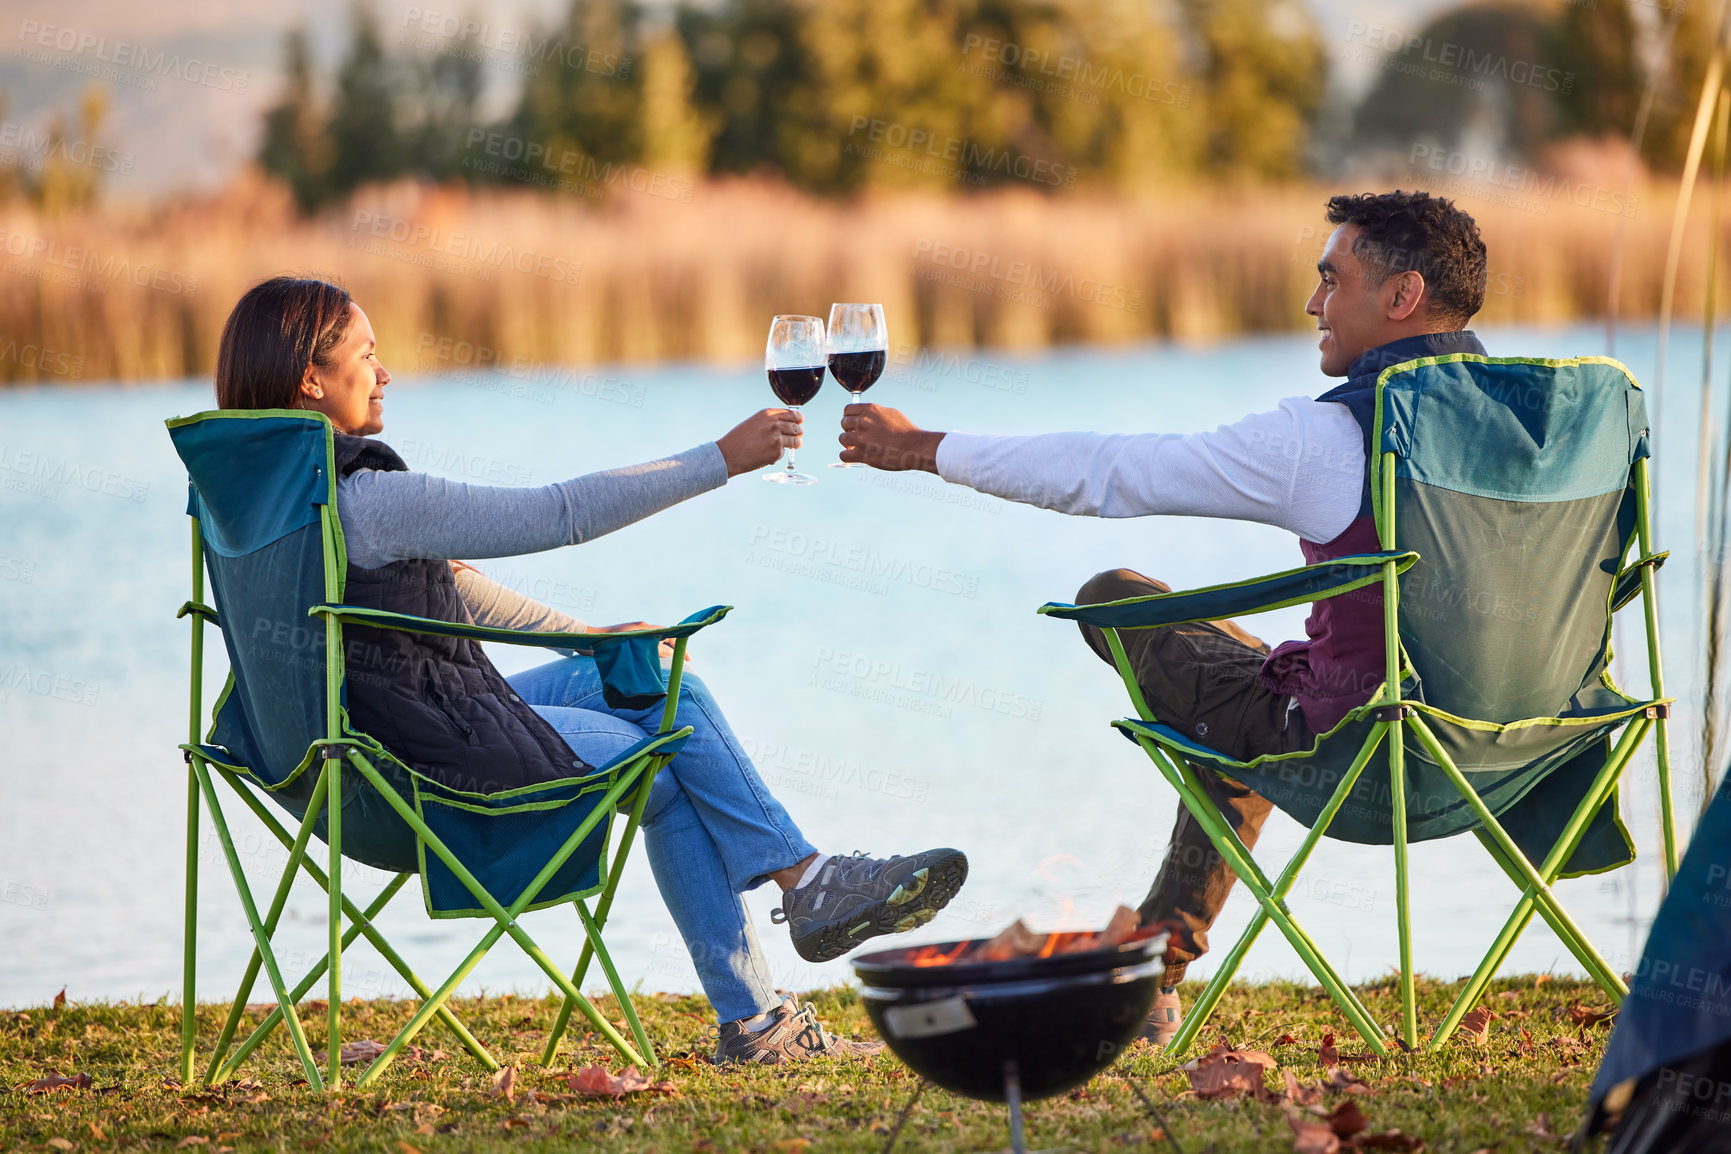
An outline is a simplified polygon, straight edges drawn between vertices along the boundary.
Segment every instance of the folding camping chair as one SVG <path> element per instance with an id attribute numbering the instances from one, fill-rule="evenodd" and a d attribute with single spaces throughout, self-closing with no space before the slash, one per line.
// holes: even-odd
<path id="1" fill-rule="evenodd" d="M 1260 906 L 1201 994 L 1168 1049 L 1179 1054 L 1196 1038 L 1263 927 L 1272 920 L 1375 1053 L 1385 1055 L 1384 1031 L 1285 905 L 1300 870 L 1321 837 L 1394 846 L 1403 1045 L 1418 1047 L 1408 899 L 1408 843 L 1471 831 L 1523 894 L 1431 1041 L 1445 1041 L 1482 993 L 1535 911 L 1548 922 L 1594 980 L 1619 1002 L 1628 990 L 1554 897 L 1554 880 L 1613 868 L 1633 860 L 1633 846 L 1617 815 L 1616 782 L 1650 730 L 1655 730 L 1666 877 L 1677 865 L 1654 580 L 1665 554 L 1653 552 L 1649 519 L 1648 429 L 1642 393 L 1626 368 L 1608 357 L 1550 360 L 1457 354 L 1398 363 L 1377 378 L 1371 493 L 1382 552 L 1348 557 L 1239 583 L 1084 606 L 1050 603 L 1039 612 L 1100 627 L 1139 716 L 1112 723 L 1145 750 Z M 1117 631 L 1233 617 L 1322 600 L 1374 585 L 1382 587 L 1386 661 L 1382 686 L 1306 751 L 1236 761 L 1159 722 L 1138 686 Z M 1201 787 L 1197 766 L 1237 779 L 1310 828 L 1298 851 L 1274 881 L 1262 870 Z M 1610 678 L 1611 616 L 1638 595 L 1643 604 L 1651 698 L 1632 699 Z"/>
<path id="2" fill-rule="evenodd" d="M 542 1059 L 550 1063 L 574 1008 L 629 1062 L 649 1068 L 654 1052 L 600 935 L 655 776 L 693 731 L 673 726 L 687 639 L 728 612 L 717 606 L 663 629 L 595 635 L 515 632 L 390 613 L 341 604 L 347 565 L 339 517 L 333 429 L 323 415 L 293 410 L 219 410 L 166 422 L 191 481 L 193 597 L 179 612 L 191 618 L 191 665 L 187 816 L 182 1077 L 191 1083 L 195 1042 L 196 921 L 200 804 L 207 808 L 254 939 L 254 951 L 203 1076 L 205 1084 L 229 1078 L 279 1024 L 285 1025 L 310 1086 L 335 1088 L 340 1082 L 341 953 L 364 935 L 421 1000 L 417 1012 L 357 1080 L 373 1083 L 435 1015 L 488 1070 L 499 1065 L 446 1005 L 455 989 L 503 934 L 517 942 L 565 996 Z M 644 709 L 664 701 L 659 730 L 601 769 L 583 765 L 569 778 L 500 791 L 454 789 L 414 770 L 349 723 L 343 627 L 350 624 L 483 641 L 593 650 L 610 703 Z M 430 918 L 489 917 L 488 931 L 436 991 L 417 976 L 373 923 L 412 874 L 418 874 Z M 271 943 L 294 880 L 302 869 L 329 895 L 329 953 L 291 987 Z M 262 916 L 244 872 L 214 785 L 220 778 L 289 850 L 287 865 Z M 526 911 L 573 902 L 586 940 L 574 973 L 564 974 L 518 922 Z M 231 672 L 201 741 L 203 625 L 221 628 Z M 327 994 L 328 1070 L 322 1079 L 294 1006 L 322 977 Z M 341 892 L 343 855 L 396 874 L 364 909 Z M 580 992 L 591 957 L 598 960 L 630 1030 L 629 1041 Z M 272 989 L 276 1007 L 230 1057 L 227 1055 L 261 965 Z M 657 649 L 662 637 L 675 639 L 670 671 L 663 677 Z M 262 802 L 270 797 L 299 822 L 293 833 Z M 329 862 L 323 870 L 308 845 L 314 835 L 327 841 Z M 610 827 L 621 812 L 628 815 L 609 858 Z M 203 603 L 208 570 L 215 606 Z"/>

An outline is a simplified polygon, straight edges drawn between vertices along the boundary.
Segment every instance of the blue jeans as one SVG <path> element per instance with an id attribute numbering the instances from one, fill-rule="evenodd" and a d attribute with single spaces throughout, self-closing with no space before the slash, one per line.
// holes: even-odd
<path id="1" fill-rule="evenodd" d="M 683 677 L 675 724 L 695 729 L 684 748 L 657 774 L 643 815 L 644 840 L 656 884 L 687 947 L 704 991 L 722 1022 L 754 1016 L 779 1004 L 767 964 L 740 894 L 816 852 L 760 778 L 703 682 L 687 672 Z M 600 675 L 592 658 L 578 656 L 557 660 L 508 677 L 513 689 L 562 735 L 575 753 L 591 765 L 602 766 L 660 727 L 661 706 L 646 710 L 613 710 L 602 698 Z"/>

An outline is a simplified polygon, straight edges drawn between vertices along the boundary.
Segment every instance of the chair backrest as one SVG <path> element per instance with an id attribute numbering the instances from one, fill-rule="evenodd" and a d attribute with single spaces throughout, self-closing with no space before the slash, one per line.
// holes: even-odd
<path id="1" fill-rule="evenodd" d="M 168 422 L 170 434 L 190 477 L 188 513 L 198 520 L 204 561 L 230 665 L 231 683 L 218 705 L 211 740 L 234 754 L 254 776 L 273 789 L 295 779 L 279 796 L 290 804 L 298 791 L 309 795 L 317 774 L 304 773 L 313 743 L 328 736 L 325 625 L 306 613 L 312 605 L 339 599 L 344 561 L 340 525 L 334 514 L 336 492 L 332 427 L 323 415 L 289 410 L 218 410 Z"/>
<path id="2" fill-rule="evenodd" d="M 1422 559 L 1399 580 L 1399 633 L 1426 703 L 1463 718 L 1500 723 L 1610 704 L 1617 697 L 1600 681 L 1608 659 L 1612 585 L 1634 532 L 1638 492 L 1633 479 L 1635 463 L 1647 456 L 1647 419 L 1641 391 L 1626 367 L 1605 357 L 1547 360 L 1458 354 L 1392 366 L 1379 379 L 1376 409 L 1381 451 L 1372 465 L 1372 487 L 1385 545 L 1417 551 Z M 1382 452 L 1394 452 L 1393 509 L 1386 508 Z M 1386 537 L 1391 513 L 1395 540 Z"/>

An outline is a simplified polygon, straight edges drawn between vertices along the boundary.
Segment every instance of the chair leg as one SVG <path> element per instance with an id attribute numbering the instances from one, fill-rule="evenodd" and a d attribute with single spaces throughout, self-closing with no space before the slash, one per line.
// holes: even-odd
<path id="1" fill-rule="evenodd" d="M 343 942 L 342 875 L 342 796 L 341 783 L 342 756 L 327 758 L 328 775 L 326 790 L 327 840 L 329 855 L 327 896 L 328 900 L 328 954 L 327 1032 L 328 1088 L 337 1090 L 342 1082 L 340 1017 L 342 996 L 341 971 Z"/>
<path id="2" fill-rule="evenodd" d="M 1261 905 L 1257 917 L 1272 920 L 1375 1053 L 1385 1057 L 1388 1049 L 1373 1018 L 1311 939 L 1285 909 L 1274 888 L 1228 824 L 1220 816 L 1192 778 L 1172 762 L 1156 744 L 1142 737 L 1138 740 L 1210 838 L 1214 846 Z M 1188 1046 L 1202 1027 L 1232 975 L 1223 967 L 1205 989 L 1201 1014 L 1193 1011 L 1169 1046 L 1167 1051 L 1176 1053 Z M 1234 969 L 1262 927 L 1255 919 L 1229 957 Z M 1350 781 L 1344 779 L 1325 814 L 1330 820 L 1351 789 Z M 1373 747 L 1369 740 L 1347 776 L 1352 779 L 1368 760 Z M 1281 879 L 1288 888 L 1294 881 L 1301 861 L 1289 864 Z M 1322 821 L 1309 843 L 1312 849 L 1326 823 Z"/>
<path id="3" fill-rule="evenodd" d="M 576 907 L 584 923 L 586 934 L 594 947 L 594 953 L 599 962 L 624 1016 L 637 1047 L 652 1068 L 657 1064 L 652 1047 L 633 1004 L 602 941 L 600 927 L 589 915 L 583 903 L 579 902 Z"/>
<path id="4" fill-rule="evenodd" d="M 457 968 L 429 999 L 424 1000 L 416 1012 L 354 1084 L 357 1089 L 363 1089 L 375 1081 L 446 1002 L 492 946 L 505 931 L 505 925 L 496 922 Z"/>
<path id="5" fill-rule="evenodd" d="M 358 1085 L 364 1086 L 376 1079 L 446 998 L 502 933 L 508 933 L 566 997 L 572 998 L 601 1035 L 627 1060 L 648 1070 L 649 1064 L 576 989 L 565 975 L 515 920 L 605 815 L 635 784 L 640 771 L 627 772 L 603 795 L 592 812 L 568 838 L 561 850 L 554 854 L 508 910 L 499 903 L 365 758 L 351 750 L 347 757 L 384 799 L 416 832 L 425 848 L 433 853 L 496 921 L 484 938 L 430 1003 L 423 1006 L 363 1075 Z M 688 727 L 677 735 L 689 735 Z"/>
<path id="6" fill-rule="evenodd" d="M 351 923 L 357 923 L 345 937 L 345 944 L 352 944 L 357 931 L 365 935 L 368 941 L 385 959 L 419 998 L 430 998 L 430 989 L 372 924 L 371 919 L 412 875 L 401 874 L 387 886 L 384 894 L 364 914 L 345 896 L 343 907 Z M 491 1070 L 497 1070 L 500 1065 L 449 1010 L 442 1007 L 438 1016 L 470 1053 Z M 261 821 L 286 848 L 292 844 L 292 839 L 273 813 L 248 791 L 233 780 L 231 785 Z M 302 867 L 323 890 L 329 891 L 329 883 L 325 874 L 310 856 L 302 856 Z M 325 959 L 321 960 L 294 997 L 298 998 L 324 973 Z"/>
<path id="7" fill-rule="evenodd" d="M 289 1029 L 297 1056 L 301 1062 L 309 1084 L 316 1090 L 323 1090 L 323 1080 L 291 1002 L 267 934 L 253 899 L 229 830 L 219 807 L 208 775 L 200 768 L 199 784 L 213 824 L 217 831 L 229 869 L 272 988 Z M 322 788 L 322 780 L 315 788 L 315 793 Z"/>
<path id="8" fill-rule="evenodd" d="M 267 937 L 274 936 L 280 917 L 313 833 L 321 792 L 325 789 L 323 784 L 317 786 L 295 839 L 290 847 L 289 856 L 264 920 L 264 931 Z M 263 958 L 259 950 L 255 947 L 206 1069 L 203 1084 L 210 1084 L 222 1064 L 256 980 Z M 290 999 L 298 1001 L 298 993 Z"/>
<path id="9" fill-rule="evenodd" d="M 196 946 L 197 924 L 199 815 L 200 803 L 198 779 L 189 754 L 187 760 L 188 772 L 184 909 L 181 1082 L 189 1087 L 193 1077 L 196 1040 Z"/>
<path id="10" fill-rule="evenodd" d="M 597 932 L 592 942 L 587 933 L 578 962 L 572 973 L 571 982 L 573 987 L 580 989 L 593 953 L 593 942 L 599 942 L 599 929 L 605 925 L 622 875 L 622 871 L 641 821 L 654 777 L 672 759 L 657 757 L 647 769 L 638 787 L 629 818 L 609 871 L 607 884 L 598 900 L 594 920 Z M 564 997 L 541 1058 L 542 1066 L 551 1065 L 568 1026 L 570 1016 L 575 1004 L 569 997 Z M 579 901 L 576 906 L 587 927 L 587 911 Z"/>
<path id="11" fill-rule="evenodd" d="M 1404 755 L 1405 734 L 1397 727 L 1390 737 L 1388 752 L 1390 775 L 1391 805 L 1399 960 L 1399 984 L 1402 1014 L 1402 1040 L 1404 1048 L 1410 1052 L 1417 1047 L 1416 994 L 1413 968 L 1409 900 L 1409 874 Z"/>

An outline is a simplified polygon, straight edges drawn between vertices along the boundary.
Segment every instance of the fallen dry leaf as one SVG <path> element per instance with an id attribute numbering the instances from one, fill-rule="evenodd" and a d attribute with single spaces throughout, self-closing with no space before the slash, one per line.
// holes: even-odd
<path id="1" fill-rule="evenodd" d="M 1367 1128 L 1368 1123 L 1356 1102 L 1349 1099 L 1339 1104 L 1326 1118 L 1327 1123 L 1336 1135 L 1343 1139 L 1348 1139 Z"/>
<path id="2" fill-rule="evenodd" d="M 1274 1041 L 1271 1045 L 1278 1046 L 1297 1044 L 1299 1040 L 1296 1036 L 1291 1033 L 1286 1033 Z"/>
<path id="3" fill-rule="evenodd" d="M 184 1137 L 176 1144 L 175 1149 L 183 1149 L 198 1145 L 205 1145 L 209 1143 L 209 1138 L 204 1136 L 193 1135 L 189 1135 Z"/>
<path id="4" fill-rule="evenodd" d="M 1285 1088 L 1285 1096 L 1291 1103 L 1301 1106 L 1308 1106 L 1320 1101 L 1322 1090 L 1300 1084 L 1292 1071 L 1284 1068 L 1281 1071 Z"/>
<path id="5" fill-rule="evenodd" d="M 1264 1068 L 1273 1068 L 1278 1064 L 1270 1055 L 1257 1051 L 1239 1051 L 1222 1044 L 1182 1067 L 1189 1075 L 1192 1090 L 1201 1098 L 1207 1100 L 1226 1099 L 1248 1094 L 1260 1100 L 1269 1100 L 1262 1073 Z"/>
<path id="6" fill-rule="evenodd" d="M 584 1096 L 620 1098 L 629 1093 L 648 1091 L 677 1095 L 677 1089 L 671 1081 L 650 1082 L 636 1067 L 627 1067 L 621 1075 L 612 1075 L 605 1066 L 589 1066 L 567 1077 L 566 1081 L 573 1090 Z"/>
<path id="7" fill-rule="evenodd" d="M 774 1149 L 785 1154 L 801 1154 L 812 1145 L 811 1140 L 803 1137 L 796 1137 L 777 1141 L 774 1145 Z"/>
<path id="8" fill-rule="evenodd" d="M 504 1097 L 508 1101 L 514 1101 L 515 1093 L 515 1073 L 514 1066 L 505 1066 L 494 1075 L 490 1091 L 492 1095 Z"/>
<path id="9" fill-rule="evenodd" d="M 1351 1074 L 1342 1066 L 1335 1066 L 1328 1069 L 1329 1080 L 1323 1088 L 1331 1092 L 1367 1095 L 1373 1092 L 1367 1083 Z"/>
<path id="10" fill-rule="evenodd" d="M 49 1092 L 64 1088 L 81 1089 L 90 1087 L 93 1080 L 88 1074 L 79 1074 L 69 1077 L 63 1077 L 56 1071 L 51 1071 L 46 1077 L 30 1083 L 26 1088 L 26 1092 L 31 1094 Z"/>
<path id="11" fill-rule="evenodd" d="M 527 1128 L 531 1125 L 528 1119 L 518 1116 L 513 1116 L 502 1120 L 500 1124 L 501 1128 L 509 1132 L 516 1129 L 523 1129 Z"/>
<path id="12" fill-rule="evenodd" d="M 1583 1005 L 1579 1000 L 1575 1000 L 1567 1010 L 1568 1019 L 1575 1025 L 1586 1028 L 1592 1028 L 1604 1025 L 1612 1021 L 1617 1013 L 1617 1008 L 1591 1007 Z"/>
<path id="13" fill-rule="evenodd" d="M 1535 976 L 1534 981 L 1534 987 L 1551 982 L 1553 976 L 1549 974 L 1540 974 Z"/>
<path id="14" fill-rule="evenodd" d="M 1341 1147 L 1340 1139 L 1327 1123 L 1310 1118 L 1295 1110 L 1289 1110 L 1286 1116 L 1293 1133 L 1293 1149 L 1296 1154 L 1337 1154 Z"/>
<path id="15" fill-rule="evenodd" d="M 1499 1015 L 1484 1006 L 1468 1012 L 1462 1019 L 1456 1031 L 1457 1034 L 1464 1034 L 1476 1045 L 1484 1046 L 1488 1040 L 1489 1023 Z"/>
<path id="16" fill-rule="evenodd" d="M 75 1144 L 63 1137 L 53 1137 L 47 1140 L 47 1145 L 55 1149 L 69 1151 L 75 1149 Z"/>
<path id="17" fill-rule="evenodd" d="M 67 1000 L 66 995 L 66 987 L 63 986 L 62 990 L 57 993 L 52 1002 L 52 1008 L 57 1009 L 63 1008 L 66 1004 Z"/>
<path id="18" fill-rule="evenodd" d="M 418 1148 L 404 1141 L 399 1141 L 397 1144 L 399 1154 L 423 1154 Z"/>
<path id="19" fill-rule="evenodd" d="M 339 1051 L 340 1063 L 344 1065 L 354 1065 L 371 1061 L 388 1049 L 385 1044 L 369 1039 L 361 1039 L 342 1044 Z"/>
<path id="20" fill-rule="evenodd" d="M 1553 1134 L 1550 1130 L 1550 1117 L 1548 1113 L 1541 1112 L 1526 1128 L 1526 1132 L 1542 1139 L 1558 1139 L 1558 1135 Z"/>
<path id="21" fill-rule="evenodd" d="M 1340 1056 L 1333 1033 L 1325 1033 L 1322 1038 L 1319 1046 L 1318 1057 L 1319 1063 L 1325 1067 L 1340 1065 Z"/>

